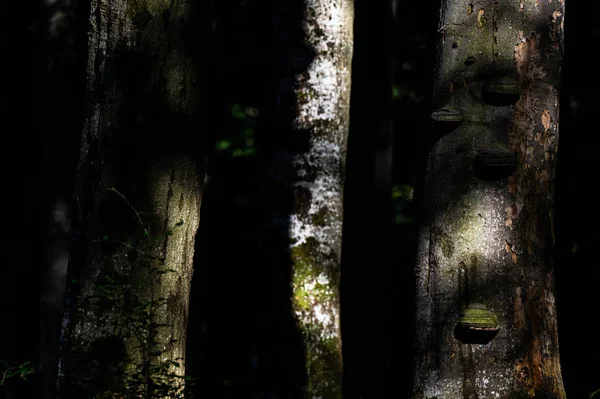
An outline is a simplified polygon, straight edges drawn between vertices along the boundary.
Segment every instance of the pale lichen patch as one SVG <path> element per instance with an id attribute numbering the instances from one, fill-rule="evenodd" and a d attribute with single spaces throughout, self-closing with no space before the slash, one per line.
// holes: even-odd
<path id="1" fill-rule="evenodd" d="M 309 128 L 316 119 L 330 120 L 335 121 L 338 117 L 338 101 L 342 94 L 343 86 L 340 85 L 340 74 L 345 75 L 346 71 L 338 71 L 334 62 L 327 58 L 321 56 L 321 59 L 311 64 L 307 72 L 309 77 L 306 83 L 306 87 L 299 92 L 305 94 L 306 101 L 299 103 L 298 117 L 297 121 L 297 128 Z M 315 92 L 319 94 L 311 94 Z"/>
<path id="2" fill-rule="evenodd" d="M 290 217 L 290 227 L 289 234 L 294 246 L 304 245 L 309 237 L 315 237 L 320 244 L 319 248 L 324 253 L 339 252 L 339 246 L 342 224 L 342 190 L 341 171 L 342 157 L 340 144 L 321 138 L 313 140 L 309 152 L 296 158 L 294 163 L 300 177 L 313 173 L 316 177 L 311 181 L 305 181 L 301 179 L 294 185 L 308 191 L 307 198 L 302 205 L 303 211 L 297 210 Z"/>
<path id="3" fill-rule="evenodd" d="M 309 0 L 303 4 L 304 18 L 302 22 L 303 37 L 300 46 L 310 47 L 311 53 L 302 72 L 282 78 L 281 90 L 292 90 L 295 101 L 295 113 L 287 122 L 291 127 L 291 134 L 306 134 L 308 146 L 301 152 L 289 153 L 284 161 L 289 167 L 277 182 L 291 189 L 294 195 L 292 210 L 285 224 L 290 241 L 292 303 L 297 326 L 303 337 L 307 376 L 306 397 L 341 398 L 341 348 L 339 302 L 339 289 L 343 200 L 343 177 L 349 117 L 350 71 L 351 66 L 353 6 L 345 0 Z"/>
<path id="4" fill-rule="evenodd" d="M 296 306 L 295 315 L 303 326 L 321 339 L 339 338 L 339 313 L 335 299 L 336 294 L 332 287 L 329 277 L 322 272 L 315 278 L 309 274 L 297 273 L 294 276 L 294 293 Z"/>

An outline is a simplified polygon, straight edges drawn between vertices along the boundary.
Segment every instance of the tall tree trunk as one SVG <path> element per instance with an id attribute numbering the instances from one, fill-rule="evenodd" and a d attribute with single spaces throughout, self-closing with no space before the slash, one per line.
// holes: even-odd
<path id="1" fill-rule="evenodd" d="M 188 308 L 195 234 L 198 226 L 202 184 L 202 132 L 195 116 L 199 106 L 199 66 L 196 49 L 200 46 L 194 25 L 196 11 L 191 1 L 93 0 L 91 4 L 88 50 L 86 104 L 76 191 L 75 229 L 80 240 L 70 262 L 68 295 L 69 309 L 64 323 L 63 350 L 60 366 L 60 396 L 65 398 L 80 397 L 180 397 L 183 383 Z"/>
<path id="2" fill-rule="evenodd" d="M 449 0 L 443 2 L 439 32 L 440 37 L 435 92 L 438 110 L 448 104 L 453 107 L 432 115 L 435 134 L 445 134 L 430 149 L 425 184 L 417 266 L 417 352 L 413 387 L 416 397 L 461 398 L 492 397 L 530 397 L 565 398 L 560 368 L 553 280 L 553 193 L 558 132 L 558 92 L 562 51 L 562 26 L 565 1 L 485 1 Z"/>
<path id="3" fill-rule="evenodd" d="M 290 284 L 287 296 L 296 329 L 299 333 L 302 348 L 300 356 L 306 379 L 295 385 L 301 390 L 300 397 L 342 398 L 342 365 L 339 292 L 342 224 L 342 198 L 348 129 L 353 35 L 353 2 L 348 0 L 311 0 L 304 2 L 285 2 L 279 15 L 282 52 L 280 63 L 283 72 L 278 83 L 278 107 L 276 111 L 277 124 L 274 133 L 277 146 L 271 159 L 271 182 L 278 187 L 280 193 L 291 193 L 293 204 L 290 209 L 281 201 L 274 204 L 278 210 L 272 221 L 281 236 L 290 241 L 285 250 L 291 258 L 291 270 L 283 273 Z M 290 267 L 280 263 L 278 267 Z"/>
<path id="4" fill-rule="evenodd" d="M 41 257 L 40 336 L 40 365 L 41 379 L 38 385 L 40 398 L 53 398 L 55 393 L 59 344 L 64 307 L 67 272 L 71 241 L 70 233 L 72 202 L 79 143 L 81 135 L 82 105 L 84 78 L 87 18 L 81 16 L 86 10 L 80 3 L 69 0 L 43 2 L 42 25 L 44 29 L 40 54 L 40 70 L 43 83 L 38 105 L 40 112 L 40 126 L 51 131 L 61 131 L 60 138 L 45 134 L 39 137 L 43 155 L 40 167 L 40 184 L 34 185 L 37 192 L 34 196 L 40 200 L 40 225 L 43 247 L 37 255 Z"/>
<path id="5" fill-rule="evenodd" d="M 344 373 L 345 397 L 383 397 L 390 390 L 387 382 L 392 380 L 385 377 L 390 365 L 390 347 L 392 312 L 389 297 L 393 282 L 392 237 L 393 218 L 392 181 L 393 164 L 392 159 L 392 92 L 393 70 L 392 53 L 394 38 L 394 16 L 395 2 L 385 1 L 355 0 L 355 34 L 352 70 L 351 123 L 348 146 L 346 183 L 344 193 L 344 221 L 341 292 L 344 315 L 342 322 L 344 342 Z M 365 267 L 368 263 L 370 272 L 365 273 Z"/>

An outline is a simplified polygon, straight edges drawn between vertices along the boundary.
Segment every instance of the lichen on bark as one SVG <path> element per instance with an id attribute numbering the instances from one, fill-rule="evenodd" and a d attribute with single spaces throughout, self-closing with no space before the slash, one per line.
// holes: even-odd
<path id="1" fill-rule="evenodd" d="M 188 37 L 192 3 L 188 1 L 174 2 L 131 0 L 93 0 L 90 5 L 85 114 L 76 184 L 77 228 L 83 238 L 70 266 L 72 276 L 76 278 L 70 288 L 71 310 L 66 314 L 60 382 L 61 397 L 89 397 L 93 395 L 140 397 L 181 397 L 184 384 L 187 317 L 195 234 L 199 224 L 202 172 L 199 161 L 202 155 L 195 115 L 198 109 L 198 65 L 192 37 Z M 95 348 L 100 341 L 122 348 L 122 357 L 112 360 L 116 369 L 109 373 L 98 373 Z"/>
<path id="2" fill-rule="evenodd" d="M 306 398 L 342 398 L 342 373 L 341 340 L 339 320 L 339 290 L 342 224 L 342 198 L 346 149 L 349 119 L 350 80 L 353 32 L 353 6 L 351 1 L 343 0 L 328 1 L 311 0 L 302 5 L 301 40 L 292 44 L 284 63 L 291 65 L 304 64 L 303 71 L 294 70 L 293 74 L 284 74 L 280 83 L 280 116 L 290 111 L 281 107 L 294 108 L 293 115 L 282 116 L 291 136 L 306 139 L 305 147 L 281 150 L 272 160 L 273 164 L 289 161 L 289 175 L 274 175 L 274 180 L 289 186 L 295 197 L 287 233 L 290 239 L 292 301 L 297 327 L 303 338 L 307 376 Z M 274 166 L 271 170 L 280 171 L 286 168 Z"/>
<path id="3" fill-rule="evenodd" d="M 509 397 L 521 395 L 564 398 L 559 362 L 552 276 L 552 197 L 558 127 L 558 90 L 564 1 L 534 2 L 446 0 L 442 6 L 435 98 L 437 108 L 447 103 L 463 112 L 463 123 L 438 141 L 430 148 L 423 203 L 425 217 L 420 233 L 417 267 L 417 353 L 413 389 L 425 396 L 451 399 L 469 397 Z M 472 302 L 485 303 L 498 317 L 499 333 L 487 344 L 459 344 L 453 333 L 461 308 Z M 492 179 L 482 179 L 474 173 L 473 160 L 479 151 L 498 143 L 508 147 L 517 154 L 518 165 L 509 177 L 496 176 Z M 521 90 L 516 104 L 490 101 L 483 91 L 489 83 L 500 78 L 516 80 Z"/>

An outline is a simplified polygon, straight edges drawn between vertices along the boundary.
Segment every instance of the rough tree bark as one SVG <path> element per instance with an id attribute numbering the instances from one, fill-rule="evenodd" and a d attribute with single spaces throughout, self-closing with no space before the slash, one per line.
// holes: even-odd
<path id="1" fill-rule="evenodd" d="M 183 382 L 188 305 L 195 235 L 198 226 L 202 185 L 202 133 L 196 117 L 200 99 L 199 82 L 200 70 L 196 50 L 200 44 L 191 1 L 93 0 L 91 4 L 88 45 L 86 102 L 76 189 L 75 229 L 78 239 L 69 267 L 68 308 L 64 322 L 62 353 L 60 364 L 60 397 L 181 397 Z"/>
<path id="2" fill-rule="evenodd" d="M 287 248 L 291 257 L 290 286 L 289 298 L 296 326 L 301 336 L 303 361 L 307 379 L 303 383 L 301 397 L 314 398 L 342 398 L 342 365 L 339 293 L 342 221 L 342 200 L 345 158 L 349 125 L 349 110 L 353 32 L 353 2 L 349 0 L 311 0 L 303 2 L 285 2 L 282 6 L 280 32 L 283 53 L 279 62 L 284 74 L 278 84 L 277 130 L 273 134 L 281 136 L 275 140 L 280 144 L 271 159 L 271 182 L 283 192 L 292 192 L 294 202 L 291 211 L 281 207 L 273 222 L 290 242 Z"/>
<path id="3" fill-rule="evenodd" d="M 434 131 L 440 138 L 430 150 L 423 199 L 423 220 L 420 232 L 417 268 L 417 317 L 416 358 L 413 389 L 415 397 L 468 398 L 565 397 L 560 368 L 553 280 L 553 193 L 558 133 L 558 105 L 564 10 L 564 0 L 479 1 L 447 0 L 442 3 L 438 61 L 435 88 L 436 108 L 444 111 L 432 114 Z"/>

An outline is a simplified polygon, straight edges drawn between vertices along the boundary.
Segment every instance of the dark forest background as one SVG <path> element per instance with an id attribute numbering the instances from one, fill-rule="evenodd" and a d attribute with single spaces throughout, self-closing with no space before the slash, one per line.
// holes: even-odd
<path id="1" fill-rule="evenodd" d="M 351 124 L 346 175 L 342 294 L 342 327 L 347 397 L 407 397 L 412 371 L 413 272 L 419 184 L 430 139 L 428 135 L 433 68 L 436 52 L 439 1 L 400 1 L 394 16 L 375 1 L 356 0 L 355 37 L 351 107 Z M 261 151 L 272 143 L 267 121 L 276 86 L 278 47 L 271 2 L 252 0 L 220 0 L 203 4 L 205 24 L 198 29 L 204 49 L 208 85 L 205 89 L 206 119 L 203 126 L 208 152 L 207 177 L 197 242 L 188 334 L 188 374 L 200 378 L 194 388 L 196 397 L 235 398 L 267 393 L 286 382 L 276 366 L 288 354 L 279 324 L 272 317 L 277 311 L 272 288 L 279 278 L 270 265 L 269 241 L 258 236 L 265 210 Z M 5 234 L 2 240 L 7 255 L 0 269 L 0 359 L 19 362 L 38 359 L 40 283 L 44 261 L 48 197 L 72 198 L 83 102 L 85 21 L 73 27 L 80 51 L 66 80 L 56 81 L 47 62 L 49 53 L 60 52 L 64 43 L 47 35 L 48 8 L 39 1 L 16 1 L 4 15 L 7 20 L 3 56 L 5 68 L 3 137 Z M 556 275 L 559 333 L 563 377 L 568 398 L 585 398 L 600 387 L 599 305 L 600 267 L 598 249 L 600 222 L 596 196 L 599 171 L 598 96 L 600 85 L 595 53 L 600 37 L 596 16 L 600 11 L 599 2 L 567 1 L 558 165 L 556 185 Z M 35 377 L 10 382 L 26 399 L 35 390 Z M 263 350 L 272 342 L 282 345 L 278 354 Z M 392 160 L 389 178 L 380 172 L 388 159 Z M 86 1 L 79 1 L 76 11 L 85 14 Z M 59 87 L 64 95 L 57 100 L 51 93 Z"/>

